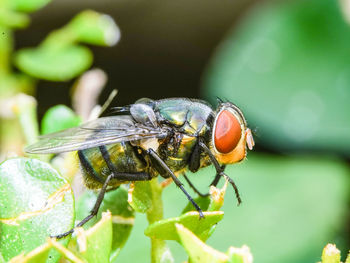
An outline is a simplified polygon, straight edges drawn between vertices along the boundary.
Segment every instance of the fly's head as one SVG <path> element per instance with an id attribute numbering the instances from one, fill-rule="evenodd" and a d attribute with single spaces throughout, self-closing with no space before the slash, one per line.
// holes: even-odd
<path id="1" fill-rule="evenodd" d="M 247 126 L 247 123 L 241 110 L 235 105 L 229 102 L 224 102 L 219 104 L 217 109 L 212 132 L 212 150 L 217 160 L 223 164 L 230 164 L 238 162 L 244 159 L 247 151 L 247 146 L 251 151 L 254 145 L 254 140 L 251 131 Z"/>

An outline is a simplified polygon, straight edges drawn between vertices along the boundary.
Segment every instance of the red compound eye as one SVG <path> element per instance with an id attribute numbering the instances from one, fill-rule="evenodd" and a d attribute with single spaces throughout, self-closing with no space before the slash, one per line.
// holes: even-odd
<path id="1" fill-rule="evenodd" d="M 216 149 L 221 153 L 228 153 L 232 151 L 237 145 L 240 140 L 242 132 L 240 123 L 237 119 L 231 112 L 227 110 L 223 110 L 217 118 L 214 136 L 214 141 Z"/>

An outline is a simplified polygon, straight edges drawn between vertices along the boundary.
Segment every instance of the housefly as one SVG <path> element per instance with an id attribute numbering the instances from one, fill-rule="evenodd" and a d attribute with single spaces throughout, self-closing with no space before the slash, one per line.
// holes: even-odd
<path id="1" fill-rule="evenodd" d="M 198 99 L 178 98 L 159 100 L 141 99 L 130 105 L 122 107 L 112 108 L 112 116 L 102 117 L 83 124 L 77 127 L 46 135 L 40 137 L 38 142 L 26 148 L 26 152 L 38 154 L 60 153 L 73 151 L 77 151 L 81 168 L 86 186 L 91 189 L 101 189 L 94 207 L 90 214 L 76 225 L 80 227 L 96 215 L 108 187 L 115 188 L 122 184 L 132 181 L 147 181 L 159 175 L 165 178 L 171 178 L 182 191 L 198 212 L 200 217 L 204 217 L 202 211 L 184 188 L 177 176 L 183 174 L 185 179 L 194 190 L 199 193 L 183 172 L 187 170 L 194 172 L 213 163 L 216 170 L 216 176 L 211 185 L 216 186 L 222 176 L 226 178 L 234 188 L 238 203 L 242 202 L 238 190 L 232 179 L 224 173 L 225 165 L 242 161 L 246 157 L 247 147 L 251 150 L 254 145 L 252 134 L 240 109 L 232 103 L 220 101 L 216 111 L 206 102 Z M 72 233 L 75 229 L 71 230 L 56 237 L 61 238 Z"/>

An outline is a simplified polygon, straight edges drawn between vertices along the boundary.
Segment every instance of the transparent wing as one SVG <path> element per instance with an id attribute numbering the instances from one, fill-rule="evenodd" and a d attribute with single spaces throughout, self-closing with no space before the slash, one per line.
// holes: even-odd
<path id="1" fill-rule="evenodd" d="M 68 129 L 58 132 L 40 136 L 38 142 L 31 145 L 25 148 L 25 151 L 29 153 L 40 153 L 44 154 L 53 153 L 59 153 L 86 149 L 94 147 L 126 141 L 130 141 L 151 138 L 164 138 L 167 134 L 166 130 L 159 128 L 150 127 L 137 123 L 129 116 L 114 116 L 110 117 L 103 117 L 86 123 L 78 127 Z"/>

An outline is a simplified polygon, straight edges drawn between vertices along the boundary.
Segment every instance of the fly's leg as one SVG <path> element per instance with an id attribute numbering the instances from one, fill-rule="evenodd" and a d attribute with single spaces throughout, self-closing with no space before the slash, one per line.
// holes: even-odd
<path id="1" fill-rule="evenodd" d="M 203 194 L 196 188 L 186 175 L 184 172 L 183 175 L 185 179 L 189 185 L 198 195 L 202 197 L 206 197 L 209 196 L 209 193 Z"/>
<path id="2" fill-rule="evenodd" d="M 216 187 L 219 182 L 221 178 L 221 177 L 220 173 L 216 173 L 216 175 L 212 182 L 211 181 L 210 186 L 215 186 Z"/>
<path id="3" fill-rule="evenodd" d="M 190 157 L 189 166 L 189 170 L 193 172 L 196 172 L 200 167 L 200 158 L 202 149 L 199 143 L 199 138 L 197 138 L 198 141 L 195 146 Z M 209 193 L 204 195 L 199 192 L 190 181 L 187 177 L 186 174 L 184 177 L 192 189 L 199 195 L 203 197 L 203 196 L 207 196 L 210 194 Z M 221 177 L 221 175 L 217 173 L 214 179 L 211 183 L 210 185 L 217 186 L 218 183 Z M 226 166 L 221 166 L 222 170 L 224 170 L 224 167 Z"/>
<path id="4" fill-rule="evenodd" d="M 218 175 L 219 175 L 225 178 L 231 184 L 234 189 L 235 193 L 238 203 L 238 205 L 240 205 L 242 201 L 241 200 L 239 192 L 237 187 L 233 180 L 230 177 L 224 173 L 224 168 L 226 167 L 221 167 L 220 165 L 213 154 L 212 154 L 210 150 L 203 142 L 199 142 L 200 145 L 208 155 L 210 157 L 211 161 L 216 169 L 217 175 L 214 180 L 213 183 L 218 183 L 219 179 L 217 179 Z"/>
<path id="5" fill-rule="evenodd" d="M 145 173 L 137 173 L 133 174 L 129 173 L 120 173 L 116 171 L 114 166 L 111 161 L 109 155 L 105 146 L 100 146 L 100 150 L 103 157 L 111 173 L 107 178 L 104 183 L 99 193 L 96 201 L 94 206 L 89 215 L 76 225 L 77 228 L 82 226 L 95 216 L 97 215 L 105 194 L 107 190 L 108 185 L 112 179 L 117 179 L 120 181 L 145 181 L 153 179 L 149 174 Z M 72 229 L 64 233 L 52 237 L 56 237 L 58 239 L 65 237 L 74 232 L 74 227 Z"/>
<path id="6" fill-rule="evenodd" d="M 220 180 L 221 179 L 221 175 L 218 173 L 216 173 L 216 175 L 214 179 L 211 183 L 210 186 L 214 186 L 216 187 Z M 226 166 L 224 165 L 222 165 L 221 168 L 222 171 L 224 171 Z"/>
<path id="7" fill-rule="evenodd" d="M 77 227 L 81 227 L 97 214 L 98 211 L 103 199 L 108 185 L 111 179 L 113 178 L 114 174 L 110 174 L 107 178 L 105 182 L 98 195 L 97 199 L 93 208 L 90 212 L 91 213 L 80 222 L 75 226 Z M 60 239 L 69 235 L 73 233 L 74 232 L 74 228 L 72 228 L 72 229 L 66 232 L 52 237 L 57 237 L 55 238 Z"/>
<path id="8" fill-rule="evenodd" d="M 152 156 L 154 160 L 158 162 L 158 163 L 169 175 L 172 178 L 176 185 L 177 186 L 181 189 L 188 199 L 199 213 L 200 218 L 205 218 L 201 209 L 183 187 L 183 185 L 180 181 L 171 170 L 167 165 L 158 155 L 153 149 L 148 149 L 147 152 L 150 156 Z"/>

